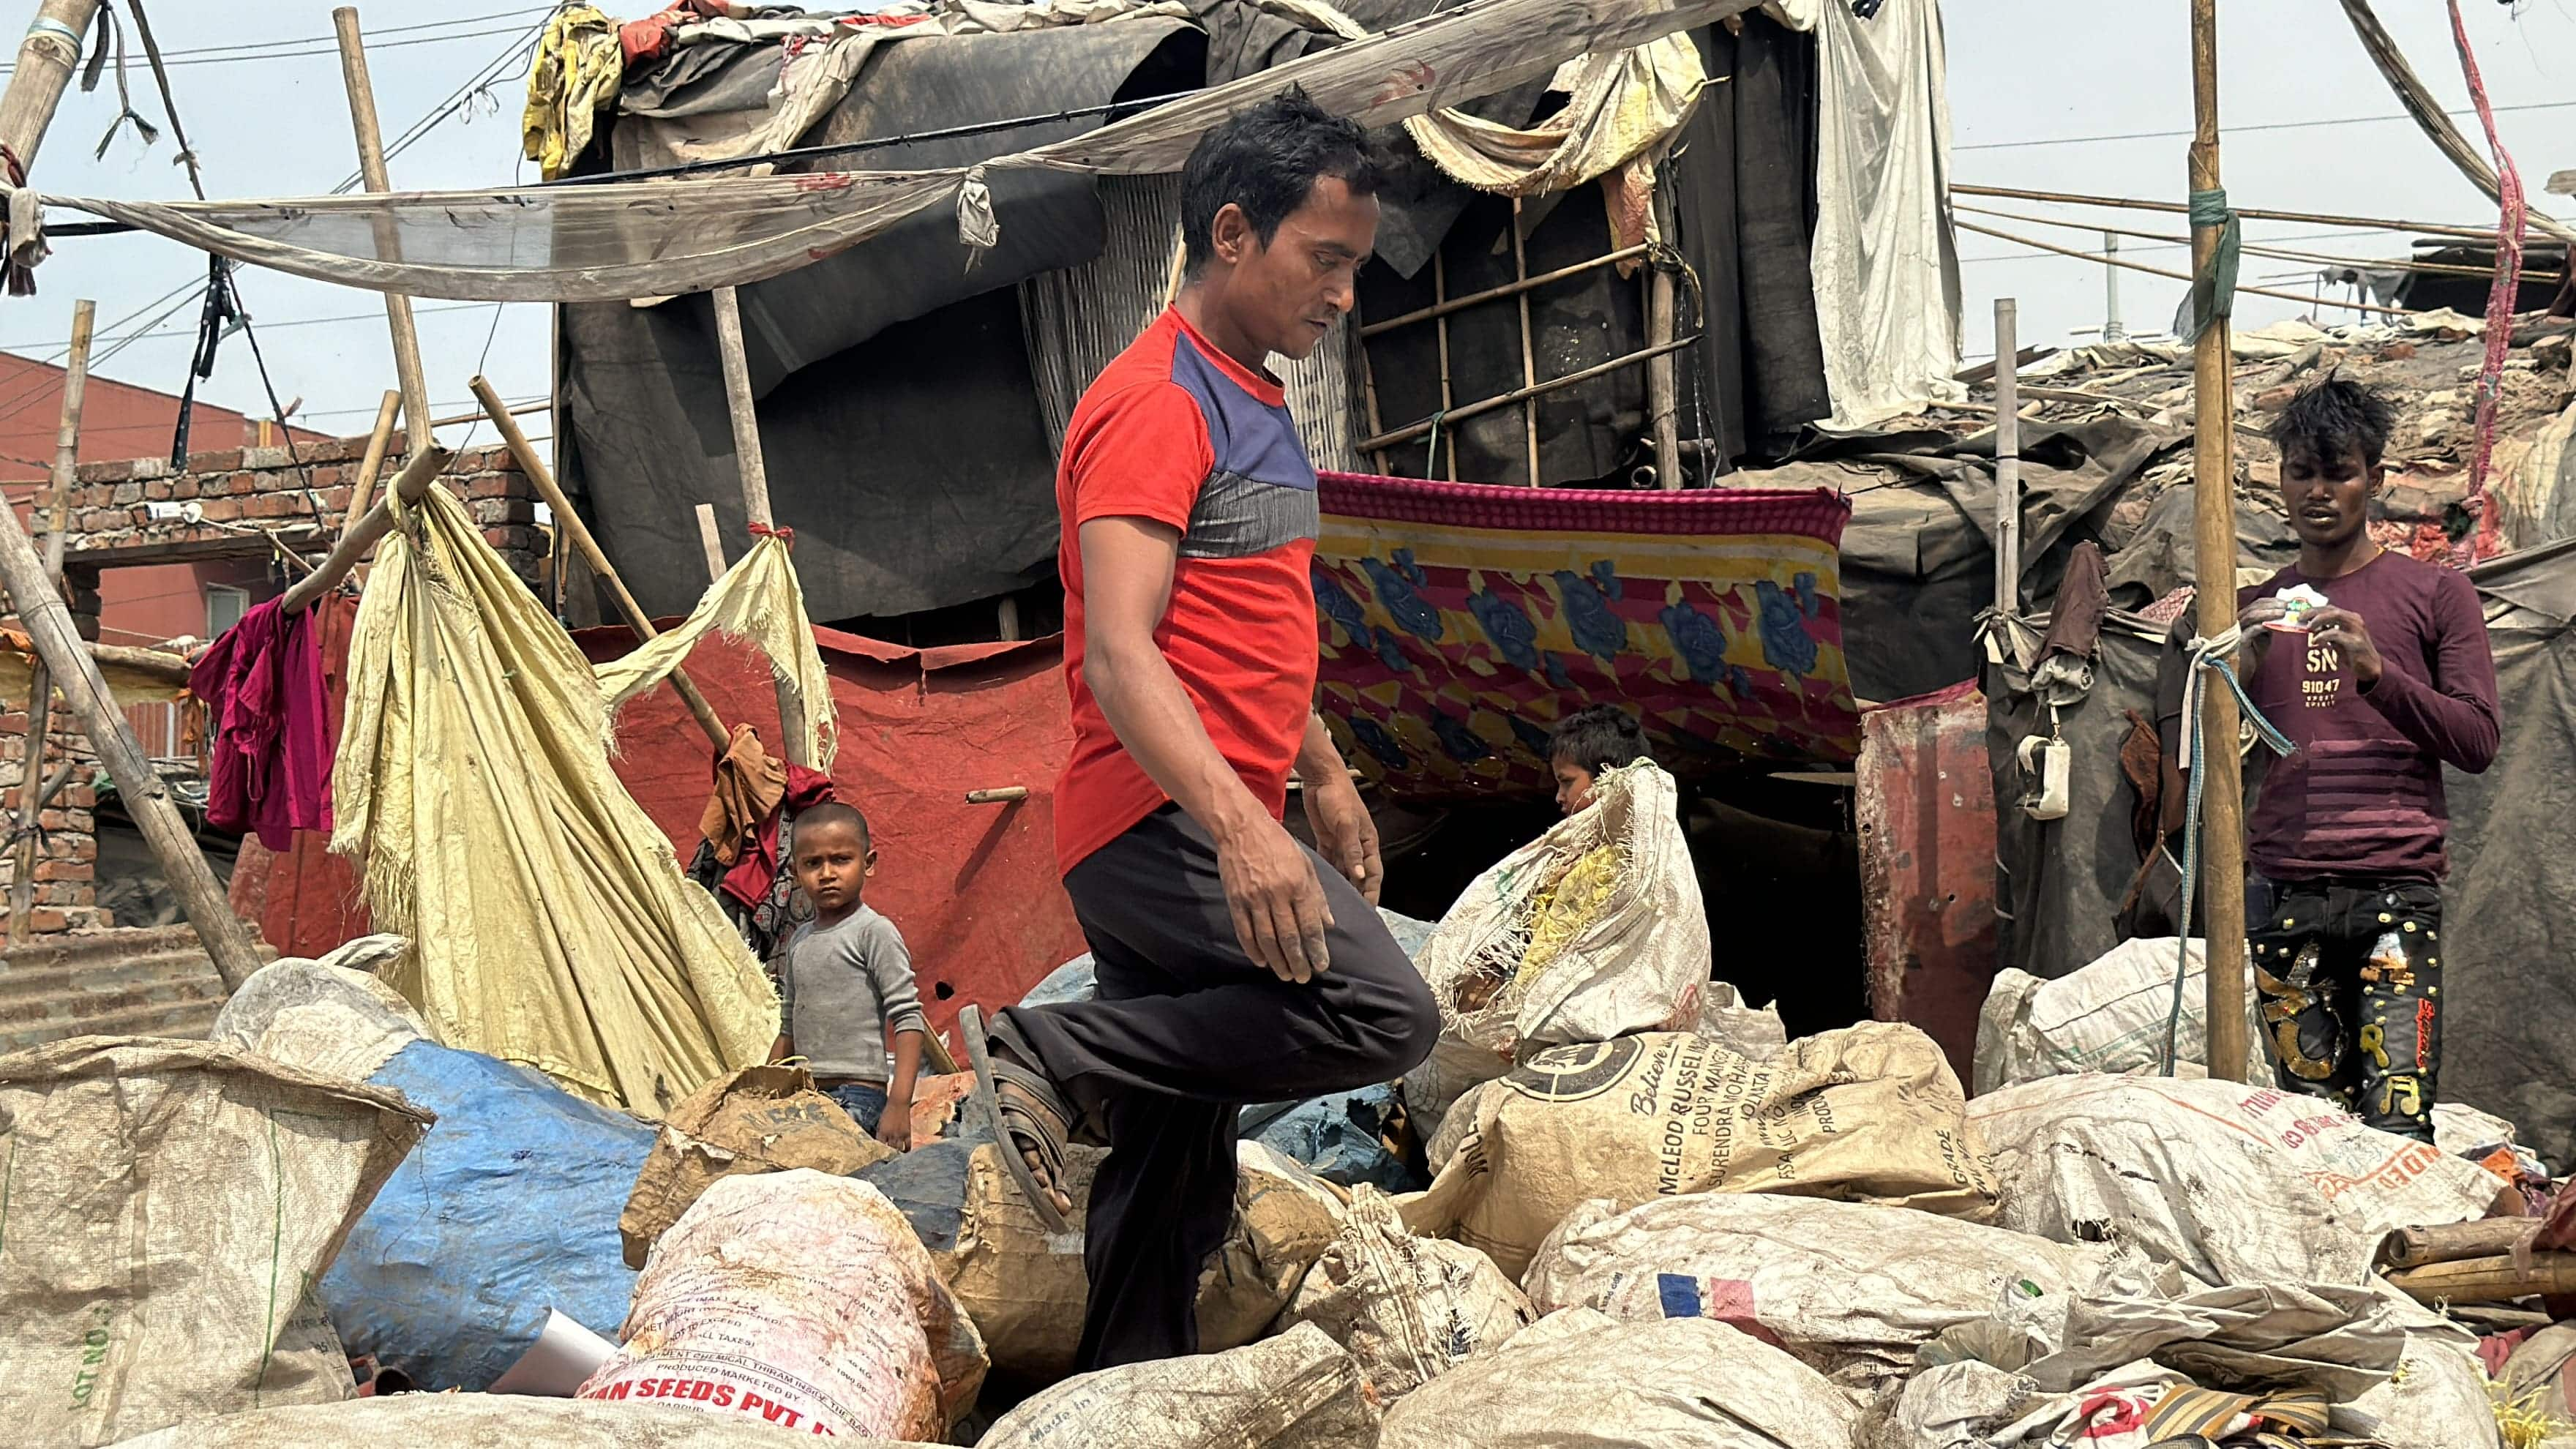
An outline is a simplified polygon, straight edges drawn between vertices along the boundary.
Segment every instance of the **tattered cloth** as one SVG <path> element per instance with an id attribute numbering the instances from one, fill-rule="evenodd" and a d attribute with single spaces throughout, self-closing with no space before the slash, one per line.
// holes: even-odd
<path id="1" fill-rule="evenodd" d="M 578 302 L 667 295 L 754 282 L 791 271 L 933 205 L 971 200 L 994 169 L 1038 167 L 1096 174 L 1160 174 L 1178 172 L 1202 131 L 1294 84 L 1327 110 L 1376 128 L 1547 75 L 1579 55 L 1623 51 L 1754 8 L 1755 0 L 1471 0 L 1457 8 L 1213 88 L 1082 135 L 966 168 L 800 174 L 302 198 L 293 200 L 160 203 L 46 196 L 47 202 L 138 226 L 204 251 L 320 280 L 419 297 L 493 301 Z M 960 204 L 961 236 L 988 236 L 991 215 Z"/>
<path id="2" fill-rule="evenodd" d="M 448 494 L 433 488 L 419 506 L 401 507 L 362 599 L 347 666 L 348 698 L 334 781 L 334 851 L 360 861 L 373 922 L 416 943 L 386 974 L 446 1043 L 535 1068 L 589 1099 L 655 1117 L 722 1072 L 762 1061 L 778 1027 L 775 993 L 710 896 L 682 878 L 666 838 L 610 770 L 608 714 L 589 663 Z"/>
<path id="3" fill-rule="evenodd" d="M 742 641 L 758 650 L 767 660 L 774 680 L 795 688 L 796 718 L 782 722 L 798 748 L 789 751 L 827 769 L 838 748 L 838 736 L 828 680 L 817 649 L 790 554 L 791 536 L 783 532 L 761 532 L 750 549 L 708 591 L 683 623 L 618 659 L 596 667 L 599 688 L 612 714 L 635 696 L 663 680 L 681 665 L 691 650 L 711 632 Z"/>
<path id="4" fill-rule="evenodd" d="M 1436 797 L 1548 793 L 1548 729 L 1565 714 L 1594 703 L 1620 703 L 1638 712 L 1660 759 L 1684 776 L 1745 759 L 1848 761 L 1858 754 L 1858 715 L 1843 657 L 1838 547 L 1851 505 L 1828 490 L 1536 490 L 1323 473 L 1321 530 L 1312 566 L 1321 634 L 1318 709 L 1354 767 L 1395 794 Z"/>

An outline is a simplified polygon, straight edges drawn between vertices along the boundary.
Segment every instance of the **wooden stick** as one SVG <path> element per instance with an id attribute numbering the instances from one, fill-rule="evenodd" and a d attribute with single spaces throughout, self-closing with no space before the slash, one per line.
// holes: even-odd
<path id="1" fill-rule="evenodd" d="M 346 537 L 368 510 L 373 500 L 374 486 L 390 444 L 391 436 L 402 405 L 402 394 L 397 390 L 388 390 L 383 394 L 379 411 L 357 474 L 352 478 L 349 500 L 344 513 L 342 537 Z"/>
<path id="2" fill-rule="evenodd" d="M 31 174 L 35 157 L 79 58 L 83 41 L 100 6 L 100 0 L 42 0 L 19 46 L 5 92 L 0 92 L 0 140 Z"/>
<path id="3" fill-rule="evenodd" d="M 1014 785 L 1005 787 L 971 790 L 966 792 L 965 803 L 976 804 L 1012 803 L 1028 799 L 1029 791 L 1026 786 Z"/>
<path id="4" fill-rule="evenodd" d="M 2019 454 L 2020 428 L 2017 367 L 1999 367 L 1995 375 L 1996 427 L 1995 604 L 2007 621 L 2019 618 L 2021 472 Z M 1993 304 L 1993 322 L 1998 357 L 2017 356 L 2017 298 L 1997 298 Z"/>
<path id="5" fill-rule="evenodd" d="M 12 854 L 8 938 L 13 945 L 34 939 L 32 917 L 37 844 L 34 833 L 44 804 L 36 789 L 50 739 L 53 684 L 41 658 L 32 665 L 20 783 L 21 799 Z M 95 302 L 85 298 L 76 302 L 51 474 L 44 562 L 46 580 L 59 587 L 68 542 L 70 496 L 77 482 L 77 457 L 95 315 Z"/>
<path id="6" fill-rule="evenodd" d="M 90 653 L 83 647 L 63 598 L 44 573 L 44 562 L 12 509 L 0 508 L 0 575 L 40 658 L 54 675 L 189 920 L 195 928 L 227 990 L 236 989 L 263 963 L 170 796 L 168 785 L 152 767 Z"/>
<path id="7" fill-rule="evenodd" d="M 355 134 L 364 189 L 372 194 L 390 191 L 379 122 L 356 8 L 343 6 L 332 11 L 348 101 Z M 433 426 L 410 297 L 388 291 L 385 300 L 395 362 L 407 420 L 407 453 L 414 457 L 434 445 Z M 390 261 L 401 257 L 400 237 L 392 223 L 381 219 L 374 224 L 378 256 Z"/>
<path id="8" fill-rule="evenodd" d="M 1645 256 L 1648 248 L 1640 245 L 1614 251 L 1603 256 L 1463 296 L 1436 301 L 1435 305 L 1361 327 L 1360 334 L 1363 339 L 1395 329 L 1440 317 L 1473 306 L 1507 297 L 1592 270 Z"/>
<path id="9" fill-rule="evenodd" d="M 773 526 L 763 453 L 747 369 L 736 290 L 730 286 L 714 289 L 713 298 L 718 343 L 739 470 L 749 522 L 764 527 Z M 803 713 L 802 691 L 787 679 L 773 679 L 781 724 L 782 749 L 788 764 L 812 768 L 814 763 L 800 731 L 791 723 Z"/>
<path id="10" fill-rule="evenodd" d="M 2524 1217 L 2478 1219 L 2461 1223 L 2401 1228 L 2391 1234 L 2380 1250 L 2381 1261 L 2402 1268 L 2508 1254 L 2537 1226 L 2534 1219 Z"/>
<path id="11" fill-rule="evenodd" d="M 2493 242 L 2496 229 L 2492 224 L 2480 227 L 2316 213 L 2233 207 L 2241 218 L 2413 232 Z M 1949 188 L 1953 194 L 2186 214 L 2188 205 L 2167 201 L 1957 184 Z"/>
<path id="12" fill-rule="evenodd" d="M 289 588 L 280 600 L 282 611 L 292 615 L 310 606 L 333 590 L 393 526 L 395 499 L 405 504 L 416 503 L 453 456 L 434 445 L 412 457 L 385 496 L 377 500 L 356 523 L 347 527 L 329 555 L 312 572 Z"/>
<path id="13" fill-rule="evenodd" d="M 2529 1269 L 2517 1268 L 2511 1256 L 2492 1256 L 2437 1262 L 2387 1273 L 2389 1284 L 2424 1303 L 2470 1303 L 2506 1301 L 2529 1296 L 2549 1296 L 2576 1292 L 2576 1252 L 2546 1252 L 2533 1254 Z"/>
<path id="14" fill-rule="evenodd" d="M 1954 223 L 1957 228 L 2076 259 L 2187 282 L 2192 280 L 2191 274 L 2081 251 L 1959 219 Z M 2232 289 L 2238 295 L 2257 295 L 2293 301 L 2315 306 L 2319 303 L 2316 297 L 2282 290 L 2239 284 Z M 2414 316 L 2418 310 L 2358 302 L 2328 301 L 2324 305 L 2392 316 Z"/>
<path id="15" fill-rule="evenodd" d="M 1696 345 L 1700 338 L 1696 336 L 1679 339 L 1536 384 L 1533 389 L 1521 390 L 1465 405 L 1447 413 L 1444 425 L 1522 402 L 1524 392 L 1545 393 L 1584 382 L 1620 368 L 1649 361 L 1652 357 Z M 1362 452 L 1392 446 L 1426 434 L 1433 422 L 1426 420 L 1363 441 L 1357 446 Z"/>
<path id="16" fill-rule="evenodd" d="M 2207 773 L 2206 783 L 2194 783 L 2206 802 L 2199 855 L 2206 912 L 2207 1071 L 2212 1078 L 2243 1081 L 2246 1061 L 2243 801 L 2238 750 L 2239 713 L 2234 693 L 2214 681 L 2202 691 L 2202 738 L 2212 743 L 2192 764 Z M 2224 316 L 2206 320 L 2195 347 L 2194 529 L 2197 627 L 2202 637 L 2215 638 L 2235 624 L 2237 543 L 2234 507 L 2231 325 Z M 2216 0 L 2190 0 L 2195 137 L 2188 150 L 2189 185 L 2196 192 L 2221 188 Z M 2219 246 L 2221 226 L 2193 227 L 2194 270 L 2206 267 Z"/>
<path id="17" fill-rule="evenodd" d="M 482 403 L 511 455 L 553 512 L 557 528 L 565 532 L 594 573 L 607 584 L 613 601 L 641 643 L 658 637 L 658 632 L 552 475 L 487 380 L 479 374 L 469 381 L 469 388 Z M 684 669 L 674 669 L 669 680 L 721 758 L 730 746 L 730 734 Z"/>
<path id="18" fill-rule="evenodd" d="M 1373 367 L 1365 341 L 1357 343 L 1362 365 L 1366 416 L 1369 429 L 1372 435 L 1384 431 Z M 1390 476 L 1389 460 L 1385 451 L 1381 448 L 1372 454 L 1376 472 L 1381 476 Z"/>
<path id="19" fill-rule="evenodd" d="M 699 502 L 694 509 L 710 583 L 721 578 L 727 567 L 718 523 L 713 505 Z"/>
<path id="20" fill-rule="evenodd" d="M 1677 432 L 1678 395 L 1676 361 L 1672 350 L 1654 356 L 1647 366 L 1649 423 L 1660 488 L 1669 492 L 1681 488 L 1683 480 Z M 1676 335 L 1676 288 L 1671 269 L 1650 262 L 1648 268 L 1648 341 L 1651 348 L 1667 343 Z M 1659 180 L 1649 200 L 1667 236 L 1671 225 L 1671 210 L 1666 189 Z"/>
<path id="21" fill-rule="evenodd" d="M 1516 294 L 1524 390 L 1536 385 L 1530 292 L 1523 286 Z M 1532 487 L 1540 487 L 1541 481 L 1536 395 L 1532 394 L 1522 402 L 1526 448 L 1527 484 Z M 1522 198 L 1513 197 L 1510 227 L 1516 283 L 1525 283 L 1528 277 L 1524 239 L 1521 228 L 1523 212 Z"/>
<path id="22" fill-rule="evenodd" d="M 2491 279 L 2495 268 L 2422 261 L 2410 258 L 2361 258 L 2314 252 L 2248 241 L 2240 245 L 2242 253 L 2277 259 L 2333 265 Z M 1954 211 L 2024 223 L 2167 243 L 2188 244 L 2188 236 L 2116 227 L 2037 216 L 1953 202 Z M 2534 282 L 2562 280 L 2562 273 L 2526 270 L 2520 276 Z"/>
<path id="23" fill-rule="evenodd" d="M 1425 433 L 1437 427 L 1445 427 L 1453 405 L 1448 316 L 1446 306 L 1435 306 L 1441 409 L 1439 417 L 1424 426 Z M 1435 303 L 1446 303 L 1445 256 L 1435 250 L 1434 259 Z M 1453 429 L 1448 438 L 1449 447 L 1445 474 L 1447 481 L 1457 482 L 1455 434 Z M 1425 477 L 1431 475 L 1438 460 L 1426 456 Z"/>

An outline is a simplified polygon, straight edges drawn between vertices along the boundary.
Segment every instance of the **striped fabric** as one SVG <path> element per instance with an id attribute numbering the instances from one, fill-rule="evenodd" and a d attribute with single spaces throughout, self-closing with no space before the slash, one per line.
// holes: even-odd
<path id="1" fill-rule="evenodd" d="M 2155 1439 L 2151 1449 L 2190 1444 L 2195 1438 L 2221 1445 L 2287 1446 L 2295 1449 L 2301 1438 L 2324 1434 L 2330 1419 L 2330 1403 L 2321 1391 L 2300 1390 L 2264 1395 L 2231 1393 L 2186 1385 L 2170 1392 L 2150 1411 L 2144 1428 Z"/>

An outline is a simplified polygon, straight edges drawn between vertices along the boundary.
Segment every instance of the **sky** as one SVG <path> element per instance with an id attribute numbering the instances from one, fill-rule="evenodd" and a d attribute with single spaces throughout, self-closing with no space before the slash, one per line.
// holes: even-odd
<path id="1" fill-rule="evenodd" d="M 2186 0 L 1974 0 L 1945 7 L 1955 181 L 2181 200 L 2191 104 Z M 2495 211 L 2405 119 L 2332 0 L 2230 0 L 2219 7 L 2224 180 L 2237 205 L 2491 226 Z M 327 4 L 312 0 L 183 5 L 160 0 L 149 8 L 209 193 L 221 199 L 326 193 L 356 172 L 355 150 Z M 380 118 L 389 140 L 430 119 L 436 123 L 389 162 L 396 187 L 484 187 L 531 175 L 518 158 L 524 64 L 478 90 L 471 82 L 531 40 L 546 7 L 495 0 L 373 0 L 362 9 Z M 39 296 L 0 299 L 0 348 L 52 359 L 62 350 L 75 297 L 99 302 L 99 374 L 174 393 L 182 386 L 195 331 L 204 258 L 157 237 L 64 238 L 39 273 Z M 238 280 L 280 401 L 303 400 L 294 420 L 327 433 L 363 433 L 395 375 L 379 296 L 245 267 Z M 2502 132 L 2540 205 L 2576 217 L 2576 199 L 2538 195 L 2549 172 L 2576 167 L 2576 0 L 2461 0 Z M 546 308 L 426 301 L 415 304 L 435 417 L 473 411 L 467 380 L 479 369 L 512 401 L 542 396 L 550 385 Z M 2063 343 L 2104 320 L 2103 268 L 1962 232 L 1965 352 L 1990 356 L 1993 299 L 2017 297 L 2022 342 Z M 94 93 L 68 93 L 34 171 L 40 190 L 124 198 L 177 199 L 188 193 L 170 136 L 147 148 L 129 127 L 91 156 L 117 111 L 112 74 Z M 2447 106 L 2468 104 L 2442 5 L 2435 0 L 2377 0 L 2379 15 Z M 2406 237 L 2297 223 L 2249 223 L 2248 240 L 2291 238 L 2304 249 L 2359 258 L 2405 254 Z M 228 338 L 202 395 L 256 416 L 269 411 L 246 339 Z M 2163 329 L 2184 284 L 2124 272 L 2121 311 L 2132 332 Z M 2312 267 L 2248 256 L 2243 278 L 2306 293 Z M 2098 245 L 2098 234 L 1970 215 L 1964 218 L 2082 248 Z M 161 110 L 147 68 L 129 37 L 134 108 L 157 121 Z M 2239 325 L 2258 326 L 2308 309 L 2250 296 L 2239 300 Z M 2187 271 L 2185 250 L 2124 238 L 2125 257 Z M 2035 203 L 1971 201 L 2022 214 L 2104 219 Z M 2119 225 L 2178 234 L 2179 218 L 2130 212 Z M 443 443 L 491 441 L 489 426 L 441 430 Z"/>

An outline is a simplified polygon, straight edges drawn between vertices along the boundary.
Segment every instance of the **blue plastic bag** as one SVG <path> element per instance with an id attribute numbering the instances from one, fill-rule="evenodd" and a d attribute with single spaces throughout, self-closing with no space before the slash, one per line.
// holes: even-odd
<path id="1" fill-rule="evenodd" d="M 1293 1104 L 1270 1104 L 1243 1108 L 1240 1119 L 1240 1135 L 1270 1147 L 1307 1166 L 1325 1180 L 1345 1186 L 1367 1183 L 1389 1192 L 1409 1191 L 1425 1186 L 1384 1144 L 1382 1135 L 1397 1106 L 1393 1085 L 1379 1085 Z"/>
<path id="2" fill-rule="evenodd" d="M 625 1266 L 618 1221 L 656 1132 L 631 1116 L 578 1099 L 531 1070 L 423 1040 L 406 1046 L 369 1079 L 436 1113 L 439 1120 L 376 1196 L 319 1286 L 322 1306 L 350 1352 L 407 1374 L 423 1389 L 482 1391 L 523 1355 L 555 1309 L 610 1338 L 625 1318 L 637 1274 Z"/>

